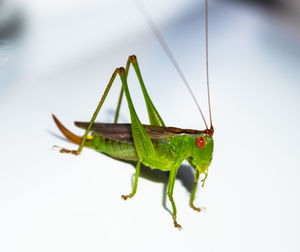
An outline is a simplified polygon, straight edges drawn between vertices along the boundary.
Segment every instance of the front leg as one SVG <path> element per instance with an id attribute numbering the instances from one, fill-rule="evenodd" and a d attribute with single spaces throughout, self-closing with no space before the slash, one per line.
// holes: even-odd
<path id="1" fill-rule="evenodd" d="M 191 208 L 192 208 L 196 211 L 200 212 L 201 210 L 201 208 L 200 207 L 196 207 L 194 204 L 195 195 L 199 179 L 200 174 L 198 170 L 195 170 L 195 173 L 194 184 L 190 199 L 190 204 Z"/>

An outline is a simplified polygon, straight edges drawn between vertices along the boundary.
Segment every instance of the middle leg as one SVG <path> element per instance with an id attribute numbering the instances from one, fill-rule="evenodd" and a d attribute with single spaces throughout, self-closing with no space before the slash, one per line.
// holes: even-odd
<path id="1" fill-rule="evenodd" d="M 175 227 L 179 229 L 182 229 L 181 225 L 177 222 L 177 211 L 175 203 L 173 197 L 173 191 L 175 182 L 178 169 L 179 168 L 173 168 L 170 170 L 169 179 L 168 187 L 168 191 L 167 193 L 170 201 L 172 205 L 173 214 L 172 214 L 174 226 Z"/>
<path id="2" fill-rule="evenodd" d="M 133 188 L 131 193 L 127 195 L 121 195 L 121 197 L 125 200 L 129 199 L 127 198 L 132 198 L 135 194 L 137 189 L 138 181 L 138 179 L 140 171 L 141 161 L 138 161 L 136 168 L 134 183 Z"/>

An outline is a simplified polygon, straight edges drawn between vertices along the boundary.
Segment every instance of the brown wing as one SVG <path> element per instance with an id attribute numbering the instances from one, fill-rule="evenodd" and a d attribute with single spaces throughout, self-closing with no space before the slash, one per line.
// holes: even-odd
<path id="1" fill-rule="evenodd" d="M 94 123 L 90 130 L 94 133 L 98 134 L 103 137 L 118 141 L 133 141 L 131 126 L 131 124 L 124 124 L 102 123 Z M 163 138 L 167 136 L 181 134 L 200 134 L 205 132 L 203 131 L 193 130 L 187 129 L 183 129 L 172 127 L 165 127 L 157 126 L 143 125 L 147 133 L 151 139 Z M 77 127 L 85 129 L 89 126 L 89 122 L 73 122 Z"/>

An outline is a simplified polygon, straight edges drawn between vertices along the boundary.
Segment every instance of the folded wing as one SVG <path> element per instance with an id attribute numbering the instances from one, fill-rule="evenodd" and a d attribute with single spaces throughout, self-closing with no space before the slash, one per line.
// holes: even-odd
<path id="1" fill-rule="evenodd" d="M 118 141 L 129 141 L 133 142 L 132 132 L 131 128 L 131 124 L 126 123 L 122 124 L 106 123 L 94 123 L 91 128 L 91 131 L 94 133 L 107 138 Z M 151 139 L 164 138 L 168 136 L 180 134 L 200 134 L 204 132 L 202 131 L 176 128 L 174 127 L 165 127 L 157 126 L 143 125 L 147 133 Z M 76 126 L 83 129 L 87 129 L 89 122 L 73 122 Z"/>

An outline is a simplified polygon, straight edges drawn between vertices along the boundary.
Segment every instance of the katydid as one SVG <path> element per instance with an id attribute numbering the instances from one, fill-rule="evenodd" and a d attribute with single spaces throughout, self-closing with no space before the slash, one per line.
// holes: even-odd
<path id="1" fill-rule="evenodd" d="M 165 124 L 150 98 L 143 81 L 136 55 L 129 56 L 126 66 L 126 68 L 121 67 L 116 69 L 112 75 L 101 99 L 92 117 L 90 122 L 75 122 L 76 126 L 85 129 L 85 134 L 81 137 L 74 134 L 65 128 L 53 114 L 53 118 L 57 126 L 64 135 L 72 142 L 79 145 L 78 150 L 69 150 L 64 148 L 60 148 L 60 153 L 68 153 L 79 155 L 84 147 L 90 148 L 119 160 L 136 161 L 136 169 L 132 191 L 129 195 L 121 195 L 124 200 L 133 197 L 136 193 L 141 164 L 143 164 L 153 169 L 159 169 L 165 171 L 169 171 L 169 177 L 167 194 L 172 206 L 172 212 L 173 222 L 175 227 L 181 229 L 181 225 L 177 221 L 177 212 L 173 196 L 173 192 L 177 171 L 183 161 L 187 160 L 195 170 L 193 189 L 190 198 L 190 206 L 195 210 L 200 212 L 201 208 L 194 206 L 194 199 L 200 175 L 204 174 L 202 187 L 207 176 L 208 168 L 212 160 L 214 143 L 213 138 L 214 129 L 212 124 L 208 75 L 207 24 L 207 0 L 206 1 L 206 65 L 208 97 L 210 121 L 210 127 L 209 129 L 197 101 L 196 103 L 206 126 L 205 130 L 182 129 L 173 127 L 166 127 Z M 130 95 L 127 80 L 128 73 L 131 65 L 132 65 L 139 81 L 147 108 L 150 125 L 146 125 L 142 124 L 137 114 Z M 115 116 L 114 123 L 95 123 L 96 118 L 117 75 L 119 75 L 122 84 Z M 150 19 L 150 25 L 164 49 L 190 91 L 190 89 L 178 65 L 162 37 Z M 128 104 L 131 120 L 131 124 L 123 124 L 117 123 L 122 100 L 124 93 Z"/>

